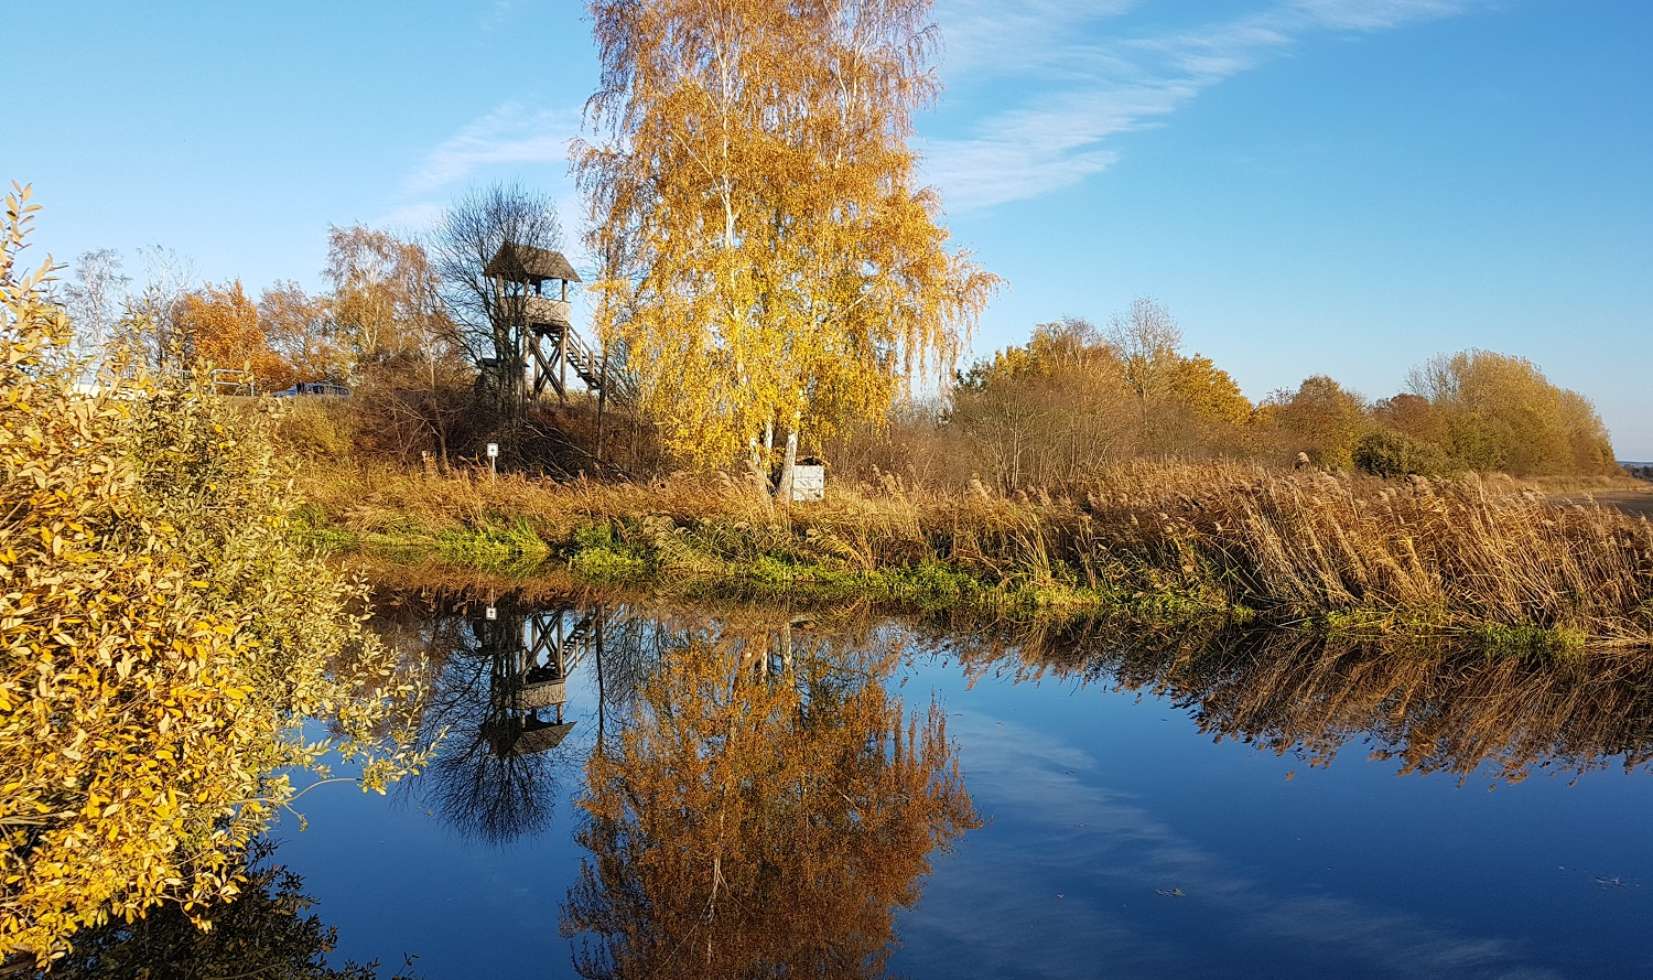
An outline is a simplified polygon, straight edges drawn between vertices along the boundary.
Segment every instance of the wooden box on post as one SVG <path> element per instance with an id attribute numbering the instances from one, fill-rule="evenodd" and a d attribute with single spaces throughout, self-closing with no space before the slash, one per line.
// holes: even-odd
<path id="1" fill-rule="evenodd" d="M 822 460 L 811 457 L 797 460 L 793 468 L 791 500 L 797 502 L 818 501 L 824 498 L 825 466 Z"/>

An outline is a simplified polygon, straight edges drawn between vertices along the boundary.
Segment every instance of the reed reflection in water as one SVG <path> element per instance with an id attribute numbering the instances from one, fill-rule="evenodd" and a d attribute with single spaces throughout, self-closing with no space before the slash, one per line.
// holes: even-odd
<path id="1" fill-rule="evenodd" d="M 1190 714 L 1202 731 L 1281 754 L 1295 753 L 1315 765 L 1329 765 L 1349 742 L 1367 742 L 1373 758 L 1397 762 L 1401 774 L 1450 773 L 1466 778 L 1484 767 L 1491 778 L 1516 783 L 1540 768 L 1578 774 L 1615 765 L 1631 773 L 1653 762 L 1653 658 L 1636 651 L 1606 651 L 1582 657 L 1525 656 L 1487 652 L 1449 643 L 1385 644 L 1291 632 L 1200 631 L 1166 635 L 1125 634 L 1108 623 L 1074 623 L 985 636 L 965 632 L 933 634 L 931 642 L 957 653 L 969 672 L 1003 672 L 1023 681 L 1047 677 L 1163 697 Z"/>

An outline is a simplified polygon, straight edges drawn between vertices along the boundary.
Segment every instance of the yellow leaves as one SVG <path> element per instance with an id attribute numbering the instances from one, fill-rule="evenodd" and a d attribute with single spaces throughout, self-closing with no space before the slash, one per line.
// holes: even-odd
<path id="1" fill-rule="evenodd" d="M 597 333 L 624 340 L 643 387 L 643 407 L 657 420 L 673 448 L 700 463 L 721 464 L 746 451 L 767 425 L 825 431 L 845 422 L 881 416 L 915 373 L 946 370 L 998 280 L 947 250 L 932 194 L 913 190 L 912 155 L 906 148 L 911 112 L 929 96 L 921 16 L 913 5 L 884 2 L 811 6 L 687 3 L 637 16 L 612 4 L 598 7 L 596 32 L 610 88 L 593 101 L 613 129 L 610 145 L 583 148 L 577 166 L 594 205 L 593 251 L 606 259 L 597 287 Z"/>
<path id="2" fill-rule="evenodd" d="M 375 722 L 398 710 L 392 701 L 356 703 L 356 692 L 332 668 L 359 656 L 373 675 L 389 669 L 390 656 L 345 609 L 361 594 L 286 540 L 279 528 L 292 503 L 263 422 L 230 412 L 202 386 L 167 387 L 136 378 L 118 411 L 93 410 L 79 400 L 62 351 L 69 332 L 36 287 L 12 278 L 10 249 L 0 252 L 0 360 L 30 369 L 0 371 L 0 498 L 22 506 L 0 507 L 0 892 L 0 961 L 25 952 L 49 959 L 79 926 L 140 915 L 158 902 L 208 902 L 234 894 L 238 877 L 222 870 L 269 820 L 270 806 L 293 792 L 285 779 L 267 780 L 270 768 L 313 761 L 297 740 L 296 724 L 306 713 L 362 719 L 320 750 L 342 742 L 370 756 L 397 757 L 376 733 Z M 392 764 L 375 777 L 387 781 L 406 769 Z"/>

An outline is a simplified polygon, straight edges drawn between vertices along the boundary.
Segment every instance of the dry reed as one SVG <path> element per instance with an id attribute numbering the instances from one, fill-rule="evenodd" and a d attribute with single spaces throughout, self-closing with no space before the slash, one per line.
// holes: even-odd
<path id="1" fill-rule="evenodd" d="M 309 470 L 300 480 L 324 526 L 357 532 L 438 533 L 505 527 L 527 530 L 561 554 L 571 553 L 586 528 L 601 527 L 622 545 L 645 550 L 660 566 L 693 568 L 697 556 L 726 565 L 769 557 L 863 572 L 937 562 L 985 581 L 1049 582 L 1113 592 L 1172 596 L 1257 610 L 1275 621 L 1319 619 L 1349 630 L 1415 628 L 1455 631 L 1513 628 L 1567 632 L 1596 643 L 1647 644 L 1653 639 L 1653 524 L 1592 504 L 1561 504 L 1509 479 L 1473 477 L 1396 481 L 1281 472 L 1237 464 L 1160 462 L 1124 464 L 1061 492 L 996 495 L 978 486 L 962 494 L 913 491 L 894 478 L 874 486 L 834 487 L 823 502 L 786 508 L 772 505 L 742 483 L 723 477 L 678 478 L 653 484 L 565 483 L 463 473 L 433 477 L 391 467 Z"/>

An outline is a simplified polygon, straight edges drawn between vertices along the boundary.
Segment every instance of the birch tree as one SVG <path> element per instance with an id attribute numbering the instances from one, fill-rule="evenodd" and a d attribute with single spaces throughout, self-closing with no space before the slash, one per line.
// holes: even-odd
<path id="1" fill-rule="evenodd" d="M 928 63 L 936 38 L 927 0 L 828 0 L 806 4 L 752 0 L 595 0 L 591 6 L 602 68 L 601 85 L 587 107 L 599 141 L 576 146 L 576 171 L 591 208 L 590 254 L 603 257 L 595 322 L 602 338 L 622 341 L 642 385 L 642 406 L 675 452 L 700 465 L 726 465 L 744 455 L 767 485 L 768 453 L 777 432 L 786 433 L 786 463 L 795 458 L 800 430 L 822 437 L 848 421 L 884 417 L 896 397 L 924 372 L 946 375 L 996 282 L 960 251 L 949 249 L 937 195 L 913 180 L 912 115 L 935 95 L 937 84 Z"/>
<path id="2" fill-rule="evenodd" d="M 332 306 L 343 342 L 350 350 L 353 368 L 401 357 L 418 357 L 430 363 L 440 359 L 453 343 L 454 329 L 441 304 L 441 284 L 424 247 L 390 233 L 362 226 L 330 228 L 326 276 L 333 285 Z"/>
<path id="3" fill-rule="evenodd" d="M 78 355 L 90 359 L 100 359 L 120 317 L 122 301 L 131 278 L 124 274 L 119 253 L 115 249 L 104 248 L 83 252 L 74 262 L 71 281 L 64 288 L 63 297 L 76 331 L 74 348 Z"/>

